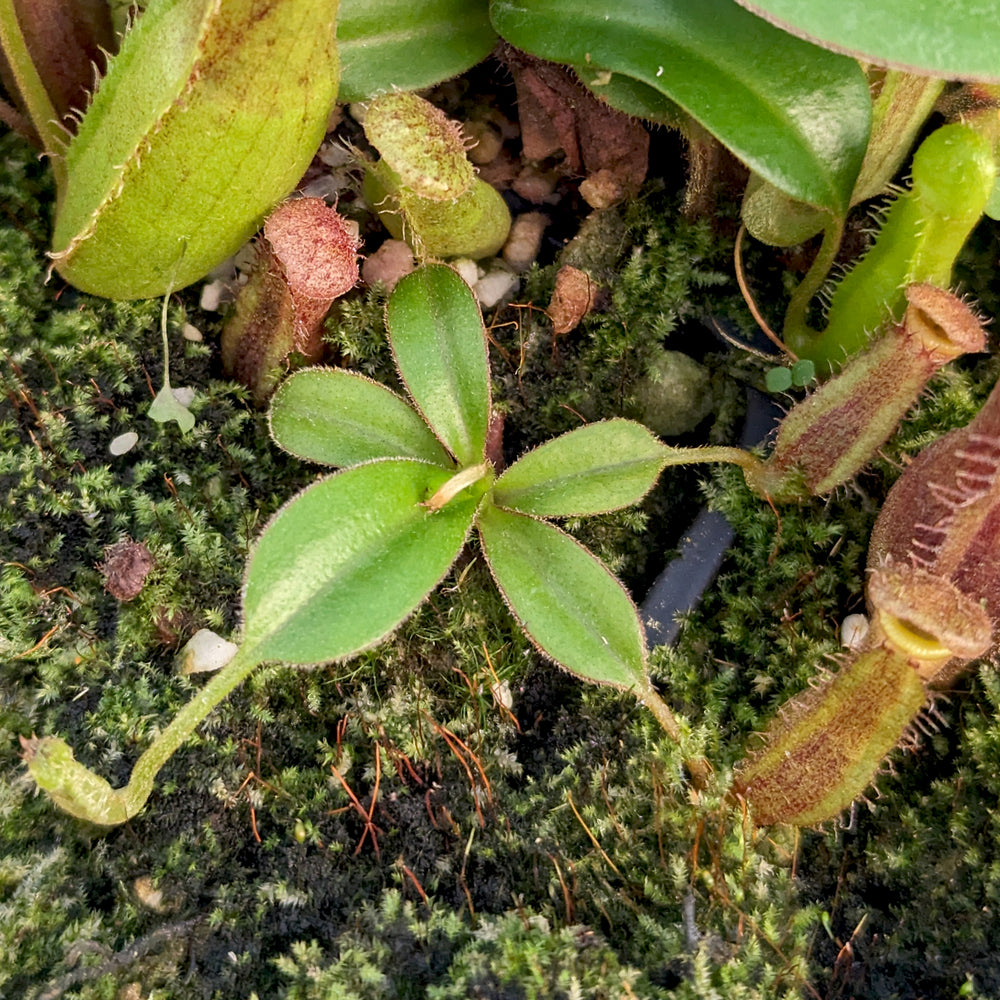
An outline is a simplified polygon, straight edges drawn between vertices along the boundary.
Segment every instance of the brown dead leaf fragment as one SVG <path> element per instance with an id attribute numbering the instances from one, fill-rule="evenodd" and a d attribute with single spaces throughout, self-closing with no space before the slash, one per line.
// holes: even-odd
<path id="1" fill-rule="evenodd" d="M 353 226 L 320 198 L 291 199 L 279 206 L 265 222 L 252 272 L 245 286 L 241 289 L 234 310 L 223 331 L 221 349 L 225 371 L 250 388 L 261 403 L 276 386 L 282 363 L 294 351 L 309 361 L 318 361 L 322 353 L 322 322 L 333 301 L 350 290 L 359 279 L 357 236 Z"/>
<path id="2" fill-rule="evenodd" d="M 120 601 L 125 602 L 132 600 L 141 592 L 146 578 L 156 564 L 153 557 L 144 544 L 130 539 L 124 539 L 105 548 L 105 561 L 97 567 L 105 578 L 105 588 L 109 593 Z"/>
<path id="3" fill-rule="evenodd" d="M 570 265 L 563 265 L 557 274 L 552 298 L 546 310 L 547 314 L 553 322 L 553 334 L 562 335 L 573 330 L 594 307 L 598 295 L 599 287 L 586 272 Z"/>
<path id="4" fill-rule="evenodd" d="M 621 188 L 623 198 L 637 193 L 646 175 L 648 166 L 649 134 L 642 123 L 603 103 L 576 78 L 570 70 L 507 48 L 503 56 L 513 76 L 516 89 L 524 159 L 542 161 L 563 151 L 567 171 L 579 176 L 607 171 Z"/>

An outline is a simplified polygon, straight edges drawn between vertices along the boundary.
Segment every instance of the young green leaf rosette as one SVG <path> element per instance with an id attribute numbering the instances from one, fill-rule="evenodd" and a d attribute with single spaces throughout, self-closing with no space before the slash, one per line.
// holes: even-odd
<path id="1" fill-rule="evenodd" d="M 621 583 L 588 550 L 545 518 L 592 514 L 634 504 L 654 485 L 668 452 L 645 427 L 625 420 L 608 420 L 571 431 L 524 456 L 497 479 L 486 453 L 492 406 L 486 337 L 481 314 L 466 283 L 447 265 L 428 265 L 399 281 L 388 302 L 386 318 L 392 348 L 409 400 L 356 373 L 335 369 L 308 369 L 291 376 L 275 394 L 269 415 L 275 441 L 299 457 L 338 468 L 291 499 L 268 523 L 249 558 L 243 595 L 245 618 L 243 642 L 235 657 L 210 680 L 141 757 L 126 788 L 114 789 L 76 760 L 67 744 L 53 737 L 26 741 L 24 755 L 31 775 L 61 809 L 105 827 L 123 822 L 142 810 L 160 768 L 211 710 L 262 661 L 309 665 L 346 659 L 378 643 L 410 616 L 447 574 L 476 524 L 491 571 L 518 621 L 542 653 L 583 679 L 634 691 L 676 741 L 684 734 L 646 674 L 646 641 L 636 609 Z M 693 774 L 704 776 L 708 768 L 699 760 L 691 761 Z"/>

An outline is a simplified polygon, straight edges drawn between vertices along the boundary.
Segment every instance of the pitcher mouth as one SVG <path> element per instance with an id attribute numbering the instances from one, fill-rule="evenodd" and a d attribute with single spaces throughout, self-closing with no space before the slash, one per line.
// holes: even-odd
<path id="1" fill-rule="evenodd" d="M 917 667 L 918 673 L 926 680 L 932 679 L 946 662 L 953 659 L 970 660 L 987 653 L 992 643 L 992 623 L 980 604 L 962 592 L 948 579 L 930 570 L 908 563 L 895 563 L 890 560 L 872 572 L 868 585 L 869 600 L 874 610 L 874 641 L 881 641 L 904 656 Z"/>
<path id="2" fill-rule="evenodd" d="M 984 349 L 985 339 L 980 320 L 965 302 L 947 291 L 925 283 L 907 286 L 906 297 L 909 304 L 906 312 L 905 326 L 923 345 L 927 350 L 953 358 L 965 353 L 975 353 Z"/>

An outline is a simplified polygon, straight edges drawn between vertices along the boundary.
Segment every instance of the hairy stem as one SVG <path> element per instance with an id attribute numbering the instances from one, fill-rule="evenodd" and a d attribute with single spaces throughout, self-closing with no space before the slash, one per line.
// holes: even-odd
<path id="1" fill-rule="evenodd" d="M 21 739 L 29 774 L 60 808 L 76 817 L 101 826 L 114 826 L 126 822 L 142 810 L 152 790 L 156 776 L 165 763 L 215 707 L 250 674 L 259 661 L 251 648 L 242 647 L 233 659 L 203 688 L 186 705 L 140 757 L 126 786 L 115 789 L 105 780 L 75 759 L 71 747 L 62 739 L 55 737 Z"/>
<path id="2" fill-rule="evenodd" d="M 665 446 L 665 466 L 700 463 L 725 463 L 738 465 L 746 473 L 756 473 L 764 464 L 760 458 L 741 448 L 726 446 L 709 446 L 689 448 L 678 448 Z"/>
<path id="3" fill-rule="evenodd" d="M 794 351 L 802 355 L 815 335 L 806 322 L 808 308 L 813 298 L 820 289 L 829 274 L 842 240 L 844 225 L 844 219 L 835 219 L 825 230 L 821 244 L 810 268 L 791 296 L 786 312 L 783 329 L 783 340 Z"/>
<path id="4" fill-rule="evenodd" d="M 212 680 L 191 699 L 141 756 L 134 767 L 128 785 L 118 792 L 126 797 L 128 815 L 134 815 L 143 807 L 152 789 L 156 775 L 166 762 L 216 706 L 247 678 L 259 662 L 251 651 L 242 646 L 231 661 L 213 676 Z"/>
<path id="5" fill-rule="evenodd" d="M 647 678 L 645 684 L 636 693 L 642 704 L 653 714 L 672 742 L 681 746 L 683 733 L 679 724 L 671 709 L 658 693 L 651 682 Z M 698 789 L 706 787 L 711 768 L 703 757 L 687 758 L 684 762 L 690 773 L 693 783 Z"/>

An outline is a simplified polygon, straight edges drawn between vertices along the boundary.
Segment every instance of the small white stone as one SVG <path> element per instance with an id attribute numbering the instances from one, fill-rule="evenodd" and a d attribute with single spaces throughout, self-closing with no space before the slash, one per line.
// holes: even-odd
<path id="1" fill-rule="evenodd" d="M 249 241 L 242 246 L 232 258 L 234 268 L 238 272 L 249 272 L 253 269 L 257 259 L 257 250 L 254 241 Z"/>
<path id="2" fill-rule="evenodd" d="M 329 201 L 336 201 L 341 191 L 341 186 L 338 176 L 332 173 L 324 173 L 312 179 L 298 191 L 304 198 L 319 198 Z"/>
<path id="3" fill-rule="evenodd" d="M 203 335 L 196 327 L 189 323 L 184 323 L 182 330 L 182 335 L 185 340 L 192 342 L 199 342 L 203 341 Z"/>
<path id="4" fill-rule="evenodd" d="M 869 623 L 867 618 L 864 614 L 856 613 L 847 616 L 842 623 L 840 632 L 841 644 L 849 650 L 856 651 L 861 647 L 869 631 Z"/>
<path id="5" fill-rule="evenodd" d="M 117 436 L 110 442 L 109 449 L 110 454 L 114 456 L 119 456 L 124 454 L 131 450 L 138 443 L 139 435 L 133 431 L 128 431 Z"/>
<path id="6" fill-rule="evenodd" d="M 547 216 L 539 212 L 528 212 L 517 216 L 514 220 L 507 240 L 503 249 L 503 258 L 514 271 L 521 272 L 526 271 L 538 256 L 544 231 L 549 221 Z"/>
<path id="7" fill-rule="evenodd" d="M 191 638 L 181 651 L 179 673 L 186 675 L 202 672 L 213 672 L 219 670 L 232 660 L 238 649 L 237 645 L 226 640 L 209 630 L 200 628 Z"/>
<path id="8" fill-rule="evenodd" d="M 535 166 L 528 164 L 512 183 L 513 190 L 523 198 L 536 204 L 557 202 L 559 197 L 555 194 L 558 177 L 555 171 L 542 171 Z"/>
<path id="9" fill-rule="evenodd" d="M 509 683 L 505 680 L 490 685 L 491 692 L 496 702 L 509 711 L 513 705 L 513 695 Z"/>
<path id="10" fill-rule="evenodd" d="M 348 148 L 340 143 L 337 142 L 333 143 L 324 143 L 320 148 L 317 154 L 317 158 L 325 165 L 331 168 L 336 168 L 341 167 L 351 162 L 352 158 L 352 153 Z"/>
<path id="11" fill-rule="evenodd" d="M 222 280 L 215 280 L 205 284 L 202 289 L 199 304 L 201 309 L 205 311 L 218 311 L 222 303 L 227 290 L 226 282 Z"/>
<path id="12" fill-rule="evenodd" d="M 153 880 L 148 876 L 141 876 L 136 878 L 133 884 L 136 896 L 141 903 L 155 912 L 162 914 L 168 912 L 170 908 L 166 905 L 163 891 L 154 887 Z"/>
<path id="13" fill-rule="evenodd" d="M 519 277 L 506 269 L 498 269 L 489 272 L 482 278 L 476 282 L 473 289 L 481 309 L 485 310 L 493 308 L 502 301 L 512 296 L 518 291 L 520 284 Z"/>
<path id="14" fill-rule="evenodd" d="M 475 261 L 465 258 L 458 258 L 450 262 L 452 267 L 456 270 L 470 288 L 474 288 L 482 273 Z"/>
<path id="15" fill-rule="evenodd" d="M 365 258 L 361 266 L 361 278 L 369 286 L 381 281 L 390 292 L 400 279 L 414 270 L 416 265 L 411 248 L 403 240 L 388 239 L 374 253 Z"/>

